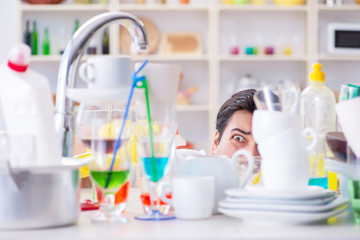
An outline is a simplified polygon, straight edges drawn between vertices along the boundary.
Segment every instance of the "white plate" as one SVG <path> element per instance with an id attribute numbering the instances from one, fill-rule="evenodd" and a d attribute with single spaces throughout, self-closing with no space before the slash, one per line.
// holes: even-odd
<path id="1" fill-rule="evenodd" d="M 256 210 L 273 211 L 296 212 L 322 212 L 331 211 L 342 206 L 349 204 L 349 200 L 344 198 L 339 197 L 333 201 L 328 204 L 324 205 L 289 205 L 285 204 L 281 205 L 282 204 L 260 203 L 238 203 L 229 201 L 225 199 L 220 201 L 219 204 L 220 207 L 229 209 L 238 210 Z"/>
<path id="2" fill-rule="evenodd" d="M 252 210 L 236 210 L 223 208 L 219 207 L 219 211 L 224 214 L 231 217 L 242 219 L 247 221 L 266 222 L 274 223 L 291 224 L 308 224 L 313 223 L 322 222 L 326 220 L 331 217 L 335 216 L 346 210 L 347 207 L 344 206 L 343 208 L 340 208 L 333 211 L 322 212 L 310 213 L 298 212 L 294 212 L 268 211 Z"/>
<path id="3" fill-rule="evenodd" d="M 279 191 L 269 190 L 262 187 L 253 187 L 244 189 L 238 188 L 228 189 L 224 192 L 230 197 L 243 198 L 251 198 L 256 199 L 254 198 L 271 199 L 294 200 L 301 200 L 316 199 L 329 197 L 333 196 L 337 194 L 337 192 L 332 190 L 324 189 L 320 187 L 312 187 L 299 191 Z"/>
<path id="4" fill-rule="evenodd" d="M 228 202 L 244 204 L 254 204 L 252 203 L 261 204 L 277 204 L 298 205 L 324 205 L 329 203 L 335 199 L 337 195 L 333 195 L 333 196 L 322 198 L 313 199 L 299 200 L 292 200 L 272 199 L 252 198 L 239 198 L 227 197 L 226 199 Z"/>
<path id="5" fill-rule="evenodd" d="M 61 165 L 49 166 L 27 166 L 11 167 L 12 171 L 16 173 L 19 172 L 42 173 L 47 173 L 61 170 L 70 169 L 76 169 L 88 164 L 89 164 L 90 158 L 77 158 L 63 157 L 61 160 Z"/>
<path id="6" fill-rule="evenodd" d="M 67 89 L 67 97 L 77 102 L 96 105 L 99 104 L 116 104 L 123 103 L 127 102 L 130 92 L 130 87 L 128 88 L 106 89 L 99 89 L 77 88 L 73 88 Z M 133 95 L 132 100 L 137 99 L 144 95 L 142 90 L 135 89 Z"/>

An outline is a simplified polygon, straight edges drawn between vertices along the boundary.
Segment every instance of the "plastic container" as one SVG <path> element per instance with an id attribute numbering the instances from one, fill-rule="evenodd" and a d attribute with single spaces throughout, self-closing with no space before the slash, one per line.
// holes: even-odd
<path id="1" fill-rule="evenodd" d="M 304 128 L 311 127 L 315 132 L 317 136 L 317 146 L 309 153 L 310 169 L 310 176 L 309 185 L 315 185 L 327 188 L 328 184 L 327 176 L 324 162 L 324 158 L 327 157 L 329 152 L 326 141 L 326 133 L 335 131 L 336 123 L 335 102 L 336 104 L 335 96 L 331 89 L 325 86 L 325 74 L 321 70 L 321 64 L 313 64 L 314 71 L 310 73 L 310 85 L 302 91 L 300 103 L 302 126 Z"/>
<path id="2" fill-rule="evenodd" d="M 23 167 L 48 166 L 61 165 L 61 147 L 60 142 L 55 130 L 53 117 L 54 109 L 50 87 L 47 79 L 43 76 L 35 72 L 28 68 L 31 50 L 26 44 L 18 44 L 11 52 L 7 63 L 0 65 L 0 103 L 2 111 L 1 115 L 5 124 L 5 129 L 11 140 L 10 149 L 10 161 L 13 167 Z M 17 158 L 24 144 L 24 138 L 18 136 L 24 136 L 34 141 L 34 157 L 27 158 L 22 155 L 22 159 Z"/>

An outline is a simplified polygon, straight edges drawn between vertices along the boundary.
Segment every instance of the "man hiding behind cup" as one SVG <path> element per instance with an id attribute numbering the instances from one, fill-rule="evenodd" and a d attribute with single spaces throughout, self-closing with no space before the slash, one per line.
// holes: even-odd
<path id="1" fill-rule="evenodd" d="M 212 145 L 212 155 L 226 155 L 230 157 L 239 149 L 243 149 L 248 151 L 254 156 L 259 156 L 257 145 L 252 135 L 251 128 L 252 130 L 252 120 L 253 112 L 257 109 L 253 97 L 256 91 L 257 90 L 252 89 L 242 91 L 238 92 L 231 96 L 221 107 L 217 115 L 216 126 L 216 131 Z"/>

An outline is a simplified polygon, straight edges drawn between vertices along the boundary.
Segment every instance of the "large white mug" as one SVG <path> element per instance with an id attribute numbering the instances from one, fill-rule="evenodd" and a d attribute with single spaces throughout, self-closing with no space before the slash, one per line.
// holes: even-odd
<path id="1" fill-rule="evenodd" d="M 345 137 L 349 144 L 351 148 L 357 156 L 360 156 L 360 97 L 358 97 L 347 101 L 343 101 L 335 105 L 335 109 L 338 117 L 339 122 L 344 133 Z"/>
<path id="2" fill-rule="evenodd" d="M 181 66 L 173 64 L 153 63 L 147 63 L 144 67 L 139 74 L 139 76 L 143 75 L 146 77 L 149 94 L 151 116 L 153 120 L 164 121 L 175 121 L 176 105 L 176 98 L 180 77 Z M 138 113 L 144 113 L 144 116 L 138 116 L 141 118 L 146 118 L 146 113 L 144 104 L 138 106 Z M 139 69 L 142 63 L 135 63 L 135 70 Z M 165 119 L 169 117 L 173 119 Z"/>
<path id="3" fill-rule="evenodd" d="M 178 173 L 181 176 L 213 176 L 215 179 L 215 205 L 213 209 L 214 214 L 218 212 L 217 207 L 217 202 L 226 197 L 225 190 L 231 188 L 239 187 L 243 188 L 247 182 L 250 178 L 252 174 L 254 166 L 254 158 L 248 151 L 244 150 L 239 150 L 234 153 L 231 159 L 226 156 L 195 156 L 190 158 L 185 161 L 179 166 Z M 238 167 L 238 157 L 245 156 L 248 161 L 248 168 L 244 175 L 244 176 L 239 184 Z"/>
<path id="4" fill-rule="evenodd" d="M 99 56 L 90 58 L 85 62 L 80 65 L 79 72 L 80 78 L 88 84 L 88 88 L 104 89 L 123 88 L 128 88 L 130 89 L 132 81 L 132 61 L 130 57 L 118 56 Z"/>
<path id="5" fill-rule="evenodd" d="M 289 129 L 294 129 L 301 132 L 301 120 L 299 116 L 295 114 L 277 111 L 255 110 L 253 114 L 252 125 L 252 134 L 254 139 L 256 143 L 261 144 L 262 142 L 276 134 Z"/>
<path id="6" fill-rule="evenodd" d="M 163 200 L 174 207 L 175 216 L 180 219 L 205 219 L 211 217 L 213 208 L 215 204 L 214 199 L 215 181 L 214 177 L 210 176 L 177 176 L 172 178 L 172 199 L 169 199 L 163 196 L 162 197 Z"/>
<path id="7" fill-rule="evenodd" d="M 294 129 L 290 129 L 277 134 L 269 138 L 260 145 L 258 147 L 260 153 L 262 157 L 262 165 L 261 167 L 263 183 L 266 188 L 273 190 L 295 191 L 305 189 L 307 186 L 309 178 L 309 165 L 308 154 L 316 145 L 317 141 L 315 132 L 311 128 L 306 128 L 302 133 Z M 307 147 L 305 139 L 307 133 L 312 136 L 312 143 Z"/>

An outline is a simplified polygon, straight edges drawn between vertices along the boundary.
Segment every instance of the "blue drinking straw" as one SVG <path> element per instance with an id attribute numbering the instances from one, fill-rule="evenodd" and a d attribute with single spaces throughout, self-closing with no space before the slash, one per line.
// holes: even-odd
<path id="1" fill-rule="evenodd" d="M 126 106 L 124 115 L 120 131 L 120 133 L 117 139 L 114 150 L 113 155 L 112 161 L 110 167 L 110 172 L 107 179 L 105 186 L 105 188 L 106 190 L 110 182 L 113 168 L 114 165 L 117 152 L 121 144 L 121 137 L 125 126 L 125 122 L 127 118 L 131 101 L 135 87 L 136 87 L 138 82 L 141 81 L 142 81 L 146 78 L 144 76 L 140 77 L 137 77 L 137 75 L 144 67 L 148 62 L 148 60 L 145 60 L 139 69 L 132 75 L 133 83 L 131 87 L 130 92 Z"/>

